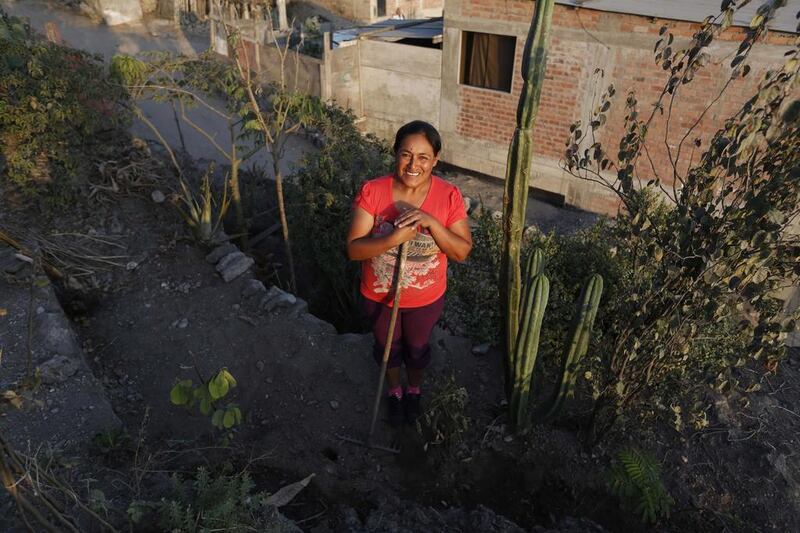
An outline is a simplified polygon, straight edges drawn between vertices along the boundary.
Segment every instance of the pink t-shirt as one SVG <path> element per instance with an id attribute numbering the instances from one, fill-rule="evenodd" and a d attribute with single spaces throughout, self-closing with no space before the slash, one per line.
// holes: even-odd
<path id="1" fill-rule="evenodd" d="M 446 291 L 447 258 L 427 231 L 423 230 L 411 241 L 401 282 L 402 291 L 400 308 L 409 308 L 425 306 L 438 300 Z M 372 237 L 390 234 L 394 229 L 393 222 L 400 214 L 392 196 L 393 176 L 387 175 L 367 181 L 362 185 L 353 205 L 363 209 L 374 217 L 374 224 L 371 233 Z M 393 295 L 391 291 L 398 250 L 396 246 L 377 257 L 362 261 L 361 293 L 365 298 L 392 306 Z M 432 176 L 430 189 L 420 208 L 448 227 L 467 216 L 462 196 L 458 188 L 438 177 Z"/>

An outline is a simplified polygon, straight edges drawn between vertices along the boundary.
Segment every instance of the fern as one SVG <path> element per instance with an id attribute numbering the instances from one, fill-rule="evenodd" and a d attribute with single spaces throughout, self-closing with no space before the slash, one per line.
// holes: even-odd
<path id="1" fill-rule="evenodd" d="M 622 508 L 630 512 L 636 513 L 644 523 L 655 523 L 660 519 L 669 517 L 670 509 L 674 502 L 667 492 L 661 480 L 661 468 L 657 461 L 651 456 L 640 450 L 631 448 L 620 451 L 618 455 L 618 462 L 612 465 L 611 476 L 611 490 L 619 498 Z"/>

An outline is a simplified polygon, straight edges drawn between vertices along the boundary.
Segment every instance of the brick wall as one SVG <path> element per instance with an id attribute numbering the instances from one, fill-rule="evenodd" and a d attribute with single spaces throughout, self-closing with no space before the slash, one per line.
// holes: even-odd
<path id="1" fill-rule="evenodd" d="M 653 48 L 662 25 L 667 25 L 676 38 L 690 38 L 700 24 L 597 11 L 555 5 L 553 27 L 545 82 L 542 89 L 541 105 L 534 132 L 536 154 L 558 161 L 563 157 L 570 124 L 575 120 L 588 118 L 583 114 L 591 108 L 592 95 L 613 82 L 617 91 L 607 123 L 599 137 L 614 161 L 624 126 L 625 100 L 629 91 L 634 91 L 639 102 L 639 115 L 648 117 L 667 79 L 666 72 L 653 61 Z M 752 70 L 747 77 L 733 82 L 722 99 L 704 114 L 705 106 L 714 99 L 728 78 L 730 57 L 726 47 L 693 82 L 680 88 L 673 102 L 670 131 L 665 131 L 665 120 L 657 119 L 650 131 L 648 144 L 656 171 L 667 184 L 671 183 L 673 162 L 684 171 L 692 158 L 696 161 L 699 153 L 692 142 L 697 138 L 704 144 L 730 115 L 735 113 L 746 98 L 754 92 L 762 75 L 782 58 L 776 53 L 774 62 L 751 61 Z M 457 89 L 457 106 L 456 131 L 459 136 L 507 146 L 514 132 L 516 109 L 522 86 L 521 57 L 526 36 L 520 33 L 517 38 L 513 85 L 510 93 L 459 85 Z M 528 0 L 461 0 L 461 19 L 530 23 L 535 5 Z M 593 31 L 601 34 L 634 35 L 647 45 L 607 45 L 600 39 L 587 38 Z M 792 41 L 793 35 L 770 32 L 766 44 L 787 45 Z M 724 33 L 720 41 L 741 40 L 743 30 L 733 29 Z M 643 178 L 653 174 L 649 161 L 640 161 L 638 169 Z M 593 73 L 597 66 L 605 68 L 605 79 L 597 85 Z M 682 136 L 703 115 L 698 125 L 681 145 Z M 576 32 L 558 30 L 582 30 L 581 39 L 571 38 Z M 595 56 L 604 58 L 596 63 L 590 59 Z M 665 111 L 669 112 L 669 99 Z"/>

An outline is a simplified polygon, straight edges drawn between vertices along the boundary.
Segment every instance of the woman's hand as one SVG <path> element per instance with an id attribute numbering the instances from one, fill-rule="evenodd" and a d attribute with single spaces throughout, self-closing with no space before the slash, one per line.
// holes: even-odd
<path id="1" fill-rule="evenodd" d="M 395 226 L 399 228 L 404 228 L 408 227 L 413 228 L 421 227 L 430 230 L 431 227 L 439 223 L 434 217 L 424 211 L 415 208 L 411 208 L 401 214 L 395 221 Z"/>
<path id="2" fill-rule="evenodd" d="M 391 235 L 393 239 L 399 245 L 406 242 L 414 239 L 417 234 L 417 230 L 416 226 L 408 226 L 402 227 L 396 226 Z"/>

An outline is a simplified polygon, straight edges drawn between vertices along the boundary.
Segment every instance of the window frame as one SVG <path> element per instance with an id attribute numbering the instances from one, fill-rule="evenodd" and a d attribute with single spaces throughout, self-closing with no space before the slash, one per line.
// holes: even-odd
<path id="1" fill-rule="evenodd" d="M 514 85 L 514 76 L 516 61 L 516 54 L 518 42 L 518 36 L 516 35 L 493 33 L 461 29 L 460 31 L 458 85 L 478 90 L 490 91 L 494 93 L 507 94 L 512 94 Z M 475 85 L 471 84 L 466 81 L 467 67 L 467 50 L 468 34 L 477 35 L 486 35 L 502 39 L 511 39 L 514 52 L 509 73 L 508 85 L 508 89 L 489 87 L 481 85 Z"/>

